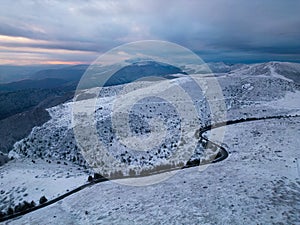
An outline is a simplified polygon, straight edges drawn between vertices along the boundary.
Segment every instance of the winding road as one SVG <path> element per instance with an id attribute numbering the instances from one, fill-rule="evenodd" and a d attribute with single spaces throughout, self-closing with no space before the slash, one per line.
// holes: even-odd
<path id="1" fill-rule="evenodd" d="M 207 126 L 203 128 L 199 131 L 199 135 L 200 139 L 204 140 L 212 145 L 217 147 L 218 152 L 215 158 L 208 163 L 216 163 L 221 161 L 227 158 L 229 154 L 227 150 L 222 146 L 216 143 L 214 143 L 202 135 L 206 132 L 213 129 L 229 125 L 241 123 L 246 122 L 264 120 L 276 119 L 287 118 L 299 117 L 300 115 L 287 116 L 285 115 L 283 116 L 273 116 L 261 118 L 251 118 L 243 119 L 228 121 Z M 16 218 L 37 210 L 53 204 L 63 199 L 84 189 L 98 183 L 104 182 L 110 180 L 106 178 L 101 178 L 95 180 L 95 179 L 91 182 L 80 186 L 58 197 L 48 201 L 46 203 L 38 205 L 34 207 L 21 212 L 16 213 L 0 218 L 0 223 L 11 219 Z M 152 175 L 166 172 L 176 170 L 183 169 L 191 167 L 199 166 L 199 161 L 186 162 L 188 163 L 183 167 L 178 167 L 156 172 L 151 174 Z M 142 177 L 142 175 L 134 177 Z M 129 178 L 128 176 L 123 178 Z"/>

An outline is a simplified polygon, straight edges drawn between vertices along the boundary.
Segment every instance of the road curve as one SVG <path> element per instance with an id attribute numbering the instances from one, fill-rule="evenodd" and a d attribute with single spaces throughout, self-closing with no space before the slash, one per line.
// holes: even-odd
<path id="1" fill-rule="evenodd" d="M 227 150 L 222 146 L 216 143 L 211 142 L 210 140 L 203 136 L 204 133 L 212 129 L 218 128 L 224 126 L 241 123 L 246 122 L 262 120 L 279 119 L 284 118 L 288 118 L 299 117 L 300 115 L 292 115 L 294 116 L 287 115 L 282 116 L 274 116 L 259 118 L 250 118 L 228 121 L 214 124 L 200 129 L 199 134 L 200 139 L 202 139 L 210 143 L 218 148 L 218 152 L 216 156 L 210 163 L 216 163 L 221 161 L 227 158 L 229 154 Z M 0 223 L 11 219 L 16 218 L 37 210 L 45 207 L 55 203 L 65 198 L 86 188 L 98 183 L 104 182 L 110 180 L 106 178 L 101 178 L 80 186 L 60 196 L 48 201 L 47 202 L 21 212 L 16 213 L 0 218 Z M 176 170 L 192 167 L 199 166 L 199 161 L 193 162 L 188 163 L 183 167 L 172 168 L 167 170 L 159 171 L 155 173 L 149 174 L 151 175 Z M 141 176 L 134 176 L 137 177 L 143 177 Z M 122 177 L 125 178 L 130 178 L 128 177 Z"/>

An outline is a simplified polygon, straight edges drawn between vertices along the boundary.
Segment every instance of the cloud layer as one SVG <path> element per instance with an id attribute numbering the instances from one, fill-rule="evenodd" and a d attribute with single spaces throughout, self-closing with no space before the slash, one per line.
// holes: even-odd
<path id="1" fill-rule="evenodd" d="M 277 0 L 255 0 L 251 1 L 219 0 L 160 1 L 156 0 L 131 0 L 109 1 L 100 0 L 76 1 L 38 1 L 22 0 L 10 1 L 1 1 L 0 16 L 0 64 L 11 63 L 27 64 L 53 61 L 73 63 L 88 63 L 95 59 L 100 54 L 118 45 L 133 41 L 152 39 L 171 41 L 193 50 L 207 61 L 249 62 L 274 60 L 291 61 L 300 61 L 300 19 L 299 15 L 300 1 L 296 0 L 283 1 Z"/>

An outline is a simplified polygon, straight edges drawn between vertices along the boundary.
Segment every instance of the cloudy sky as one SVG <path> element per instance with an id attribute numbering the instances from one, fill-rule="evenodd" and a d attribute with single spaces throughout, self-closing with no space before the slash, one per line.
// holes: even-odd
<path id="1" fill-rule="evenodd" d="M 2 0 L 0 11 L 0 64 L 67 64 L 90 63 L 103 53 L 122 44 L 140 40 L 163 40 L 173 42 L 188 48 L 195 52 L 206 61 L 245 62 L 255 62 L 276 60 L 300 62 L 300 0 L 294 0 L 188 0 L 118 0 L 106 1 L 102 0 L 72 1 L 60 1 Z"/>

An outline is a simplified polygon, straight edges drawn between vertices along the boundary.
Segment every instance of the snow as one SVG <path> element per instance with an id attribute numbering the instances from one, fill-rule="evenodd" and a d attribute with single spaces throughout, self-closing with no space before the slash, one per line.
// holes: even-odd
<path id="1" fill-rule="evenodd" d="M 204 126 L 210 123 L 225 121 L 227 115 L 227 119 L 237 119 L 249 117 L 258 117 L 272 115 L 281 115 L 295 113 L 299 104 L 296 105 L 298 93 L 296 84 L 276 77 L 268 76 L 240 75 L 218 76 L 217 80 L 222 88 L 222 93 L 214 93 L 219 87 L 213 82 L 216 78 L 194 74 L 193 79 L 201 83 L 200 89 L 189 77 L 181 77 L 170 81 L 154 82 L 137 82 L 133 84 L 122 85 L 100 89 L 96 88 L 80 91 L 76 97 L 81 101 L 70 102 L 48 109 L 52 119 L 40 127 L 35 127 L 29 136 L 16 143 L 10 154 L 37 158 L 42 157 L 46 158 L 50 156 L 59 159 L 68 160 L 82 166 L 89 166 L 76 144 L 73 128 L 78 124 L 88 124 L 87 118 L 91 118 L 96 124 L 97 132 L 101 140 L 118 159 L 127 161 L 131 157 L 131 166 L 135 167 L 142 163 L 150 166 L 165 163 L 165 158 L 175 150 L 171 147 L 175 144 L 179 145 L 177 135 L 191 137 L 194 131 L 190 129 L 184 129 L 184 126 Z M 133 126 L 129 129 L 122 121 L 117 126 L 113 127 L 115 117 L 123 116 L 130 112 L 132 116 L 130 120 Z M 144 146 L 153 147 L 151 154 L 147 156 L 143 153 L 125 154 L 131 150 L 137 148 L 130 143 L 138 144 L 139 150 Z M 285 95 L 294 99 L 293 108 L 286 107 L 283 99 Z M 163 100 L 146 99 L 148 96 L 161 96 Z M 87 94 L 97 96 L 100 90 L 100 96 L 96 99 L 87 98 Z M 194 118 L 187 122 L 180 120 L 182 117 Z M 137 132 L 135 136 L 129 135 L 133 127 Z M 159 142 L 160 137 L 165 136 L 166 143 Z M 147 132 L 151 129 L 160 130 L 161 135 L 157 132 Z M 84 129 L 85 133 L 90 132 L 87 136 L 91 137 L 91 131 Z M 75 108 L 80 109 L 73 118 Z M 124 143 L 116 141 L 120 136 Z M 214 105 L 216 114 L 211 114 Z M 166 124 L 169 134 L 163 129 Z M 207 100 L 208 94 L 210 94 L 209 104 Z M 118 99 L 116 94 L 123 94 Z M 111 132 L 118 129 L 119 133 Z M 131 136 L 125 139 L 125 134 Z M 295 93 L 291 97 L 288 93 Z M 222 103 L 226 105 L 221 109 Z M 111 168 L 117 168 L 114 164 Z M 282 101 L 275 103 L 271 101 Z M 96 147 L 93 142 L 91 146 Z M 196 124 L 188 123 L 192 121 Z M 141 160 L 142 156 L 146 160 Z M 126 156 L 121 157 L 122 153 Z M 111 114 L 113 109 L 115 113 Z"/>
<path id="2" fill-rule="evenodd" d="M 283 98 L 265 103 L 265 105 L 267 105 L 273 108 L 281 108 L 294 110 L 298 112 L 300 112 L 300 91 L 296 90 L 298 91 L 292 92 L 287 92 L 284 98 Z"/>
<path id="3" fill-rule="evenodd" d="M 212 74 L 194 74 L 194 79 L 200 79 L 203 84 L 200 89 L 187 77 L 182 76 L 173 80 L 159 83 L 145 82 L 137 82 L 132 85 L 108 87 L 102 89 L 97 100 L 90 98 L 99 94 L 99 88 L 78 91 L 77 96 L 80 101 L 66 103 L 47 109 L 52 119 L 39 127 L 35 127 L 29 136 L 17 142 L 9 154 L 16 159 L 0 167 L 2 189 L 6 191 L 1 196 L 0 210 L 23 201 L 37 200 L 43 195 L 51 199 L 86 182 L 87 177 L 93 170 L 82 155 L 75 139 L 73 129 L 78 121 L 71 117 L 77 103 L 84 109 L 77 117 L 84 122 L 90 116 L 94 116 L 99 137 L 116 159 L 127 161 L 131 168 L 167 164 L 169 156 L 181 142 L 185 149 L 193 147 L 194 152 L 190 158 L 204 160 L 212 154 L 208 149 L 205 153 L 202 146 L 192 146 L 193 137 L 197 129 L 212 123 L 251 117 L 259 118 L 268 116 L 300 114 L 300 90 L 296 83 L 284 77 L 280 66 L 294 74 L 298 65 L 274 62 L 261 64 L 232 66 L 223 64 L 214 65 L 218 71 L 228 70 L 230 73 L 220 73 L 216 78 L 222 90 L 221 95 L 214 91 L 219 87 L 211 84 Z M 187 224 L 267 224 L 274 223 L 295 224 L 300 221 L 299 210 L 300 195 L 299 118 L 249 122 L 216 129 L 211 133 L 206 133 L 210 138 L 227 147 L 230 154 L 228 159 L 216 164 L 140 178 L 116 180 L 95 185 L 54 204 L 10 222 L 12 224 L 42 223 L 71 224 L 98 224 L 125 223 L 146 224 L 150 223 Z M 167 96 L 182 113 L 194 119 L 194 124 L 182 123 L 178 114 L 167 102 L 160 99 L 146 99 L 147 95 L 163 95 L 168 92 L 177 94 Z M 112 132 L 118 127 L 112 127 L 112 108 L 117 112 L 115 120 L 129 110 L 133 112 L 129 120 L 131 129 L 120 123 L 121 133 Z M 210 93 L 214 103 L 225 103 L 226 112 L 219 110 L 212 118 L 210 105 L 206 102 L 207 93 Z M 139 139 L 140 146 L 146 143 L 156 145 L 149 151 L 129 151 L 133 138 Z M 119 142 L 115 135 L 123 135 L 135 131 L 137 136 L 123 137 L 125 145 Z M 206 67 L 202 64 L 199 68 L 189 64 L 185 69 L 197 70 Z M 158 133 L 164 134 L 165 143 L 158 143 Z M 215 138 L 214 134 L 222 133 L 225 129 L 225 139 Z M 182 133 L 189 137 L 186 142 L 178 138 Z M 186 100 L 185 94 L 189 95 L 194 105 L 187 107 L 191 102 Z M 178 86 L 184 90 L 184 94 L 178 96 Z M 152 136 L 148 133 L 151 129 L 156 131 Z M 109 169 L 118 168 L 113 163 Z M 130 102 L 137 102 L 129 109 Z M 195 113 L 191 113 L 190 108 L 194 107 Z M 116 98 L 121 92 L 124 96 Z M 168 132 L 164 133 L 164 125 Z"/>
<path id="4" fill-rule="evenodd" d="M 186 224 L 269 224 L 273 223 L 294 224 L 298 223 L 300 218 L 300 175 L 297 168 L 297 163 L 300 156 L 299 147 L 299 132 L 300 118 L 295 118 L 286 119 L 250 122 L 228 126 L 224 143 L 230 151 L 230 157 L 224 161 L 212 165 L 201 171 L 197 168 L 185 169 L 180 171 L 169 179 L 155 185 L 141 187 L 122 185 L 116 182 L 111 181 L 95 185 L 69 197 L 53 205 L 11 221 L 7 224 L 25 224 L 29 223 L 44 224 L 50 223 L 63 224 L 147 224 L 151 223 Z"/>
<path id="5" fill-rule="evenodd" d="M 244 89 L 250 91 L 254 88 L 250 83 L 245 83 L 247 84 L 243 84 L 242 87 Z"/>
<path id="6" fill-rule="evenodd" d="M 58 165 L 56 160 L 50 163 L 40 159 L 36 159 L 33 161 L 29 159 L 19 159 L 10 161 L 0 168 L 0 188 L 1 192 L 0 201 L 0 210 L 6 210 L 9 206 L 13 206 L 24 201 L 31 202 L 33 199 L 37 204 L 39 200 L 44 194 L 48 199 L 52 199 L 87 182 L 88 174 L 76 165 L 64 165 L 68 162 L 61 161 Z"/>

